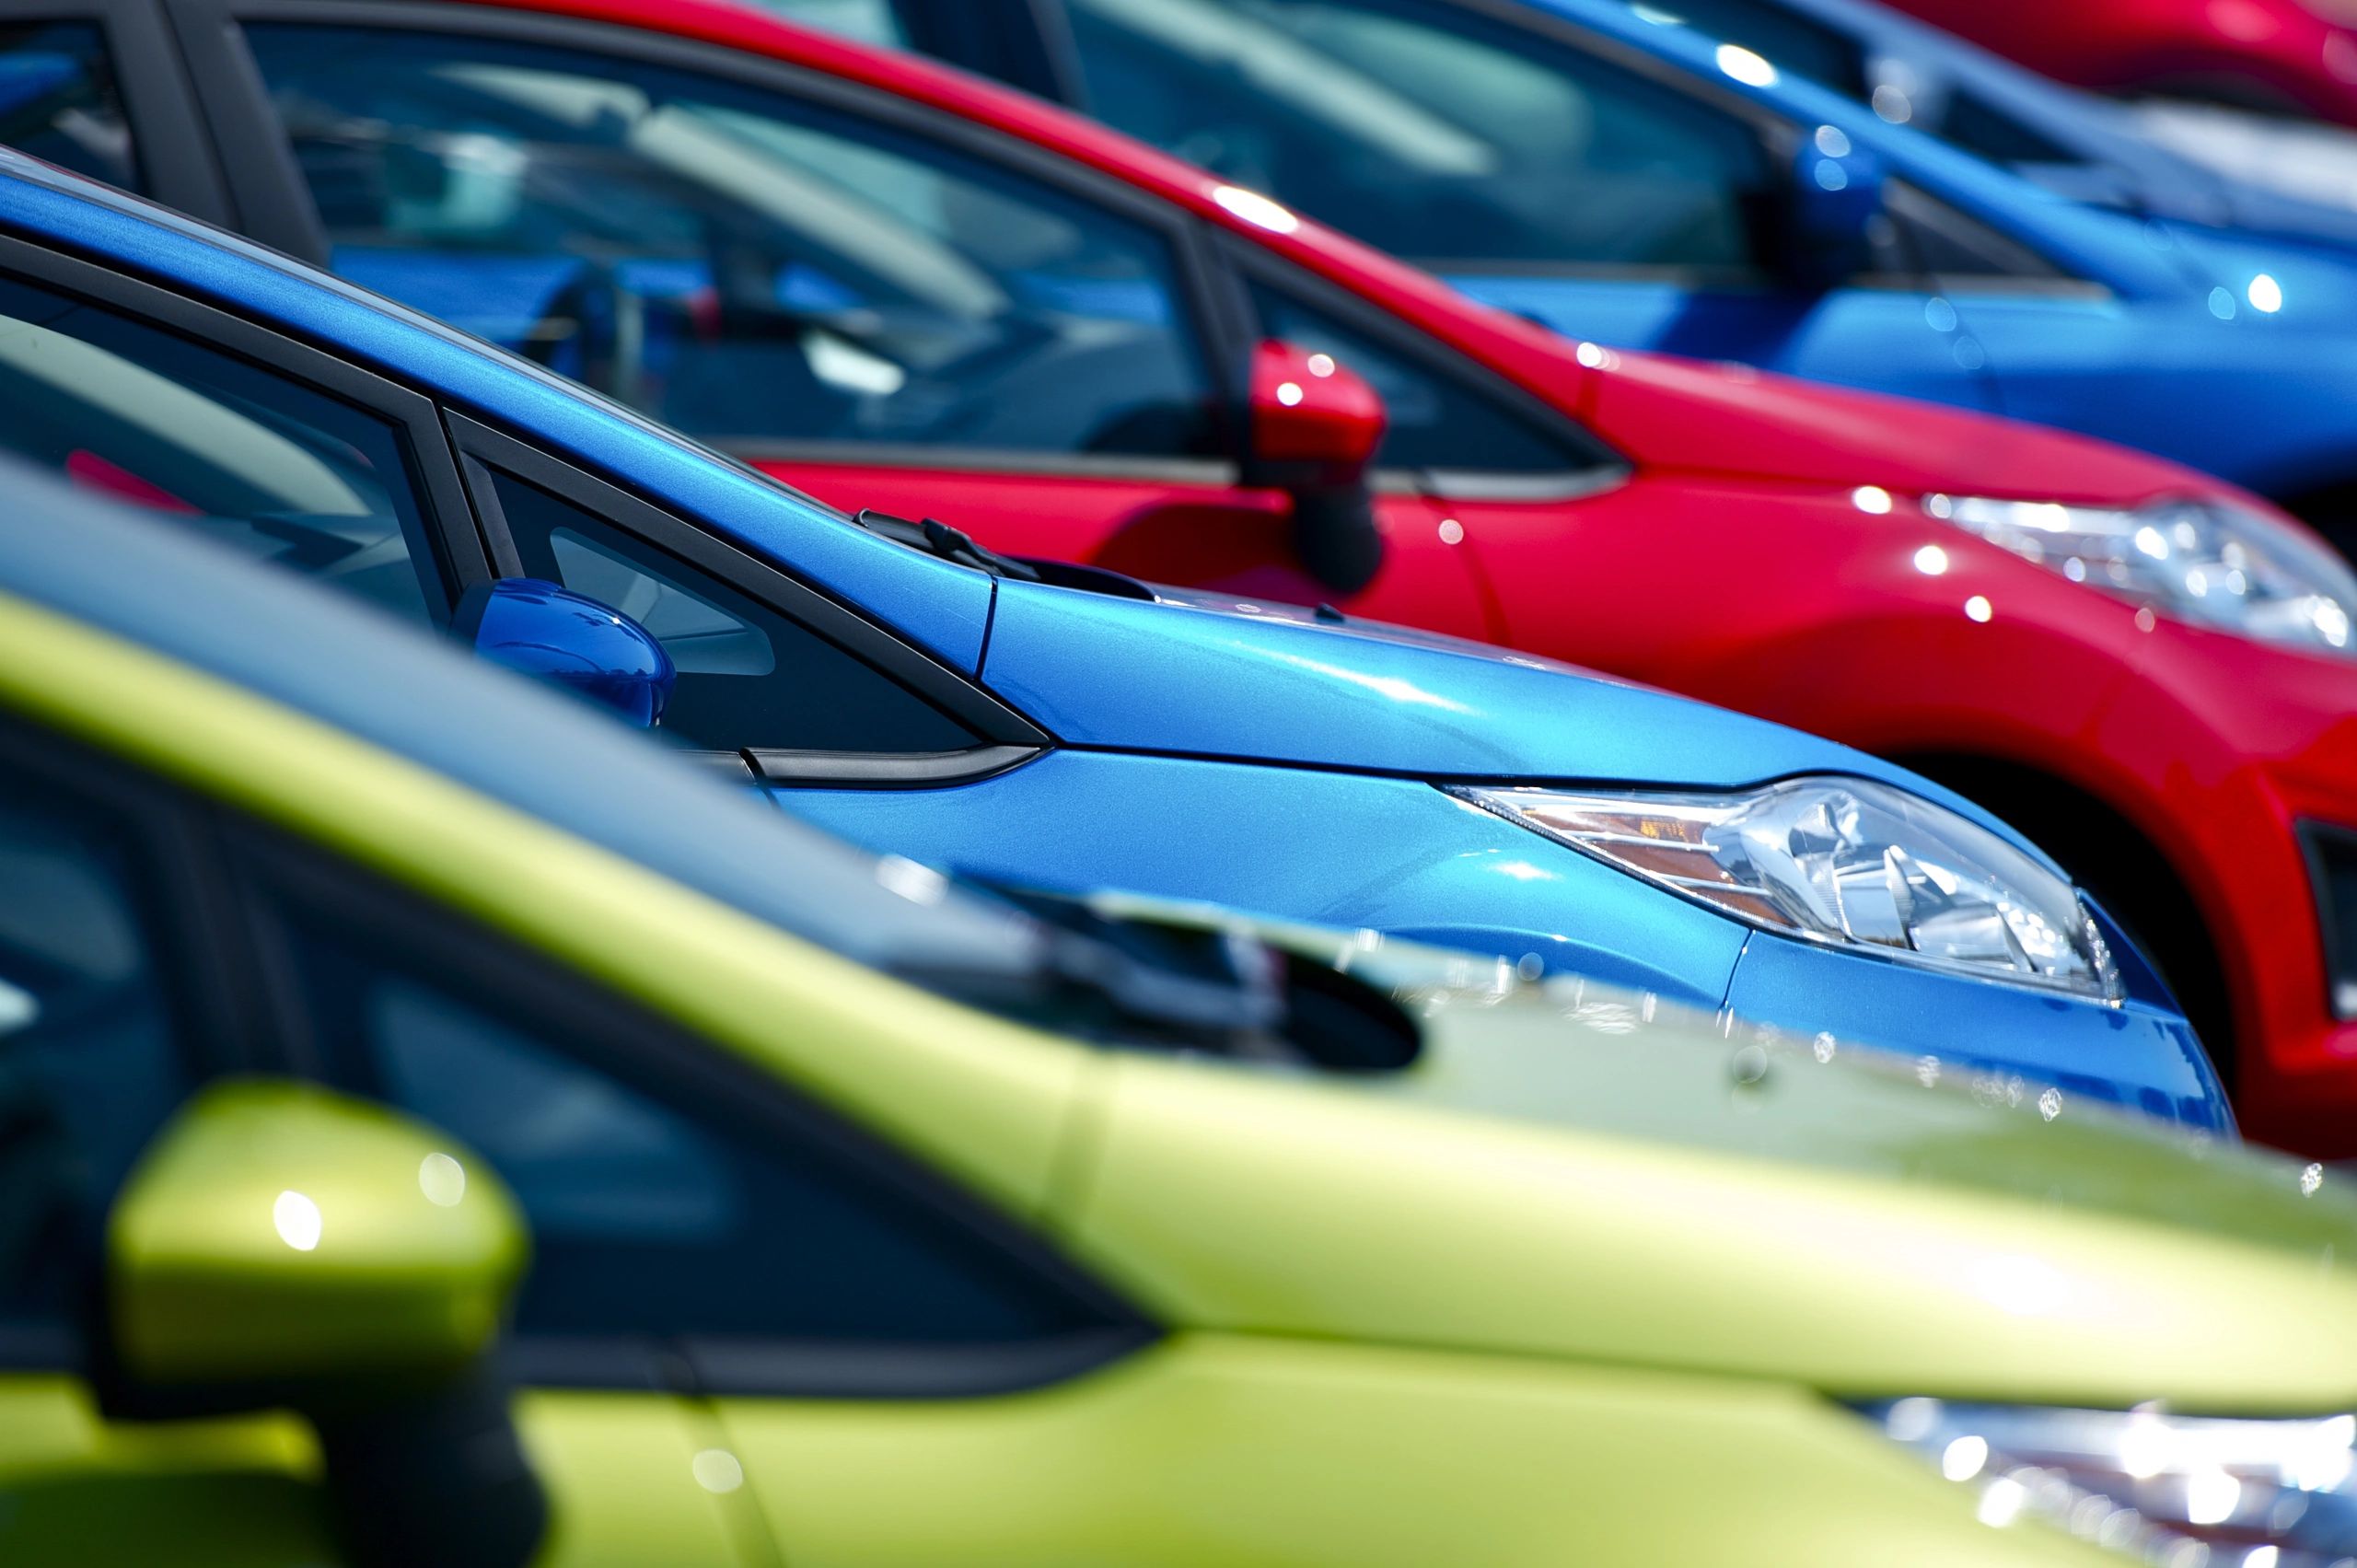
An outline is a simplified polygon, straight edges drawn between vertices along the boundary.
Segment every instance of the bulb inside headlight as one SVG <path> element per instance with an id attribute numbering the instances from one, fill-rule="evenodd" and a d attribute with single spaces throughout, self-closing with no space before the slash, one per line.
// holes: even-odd
<path id="1" fill-rule="evenodd" d="M 2357 577 L 2335 553 L 2268 516 L 2221 501 L 2182 499 L 2124 509 L 1931 494 L 1923 499 L 1923 510 L 2076 581 L 2186 621 L 2239 633 L 2262 640 L 2340 654 L 2357 653 Z"/>
<path id="2" fill-rule="evenodd" d="M 2337 1568 L 2357 1552 L 2357 1416 L 2291 1420 L 2189 1419 L 2150 1408 L 2123 1411 L 1959 1404 L 1916 1397 L 1866 1410 L 1892 1438 L 1923 1453 L 1948 1479 L 1974 1488 L 1982 1522 L 2002 1527 L 2024 1516 L 2038 1516 L 2134 1559 L 2172 1568 Z"/>
<path id="3" fill-rule="evenodd" d="M 1796 779 L 1728 795 L 1591 793 L 1533 788 L 1453 787 L 1452 793 L 1616 866 L 1767 930 L 1937 968 L 2119 1001 L 2118 970 L 2096 926 L 2067 880 L 1998 836 L 1952 811 L 1893 787 L 1865 779 Z"/>

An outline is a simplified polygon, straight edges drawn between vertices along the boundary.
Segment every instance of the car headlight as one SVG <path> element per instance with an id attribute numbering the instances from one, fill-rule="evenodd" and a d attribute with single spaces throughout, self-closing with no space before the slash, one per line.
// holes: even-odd
<path id="1" fill-rule="evenodd" d="M 1976 1488 L 1980 1518 L 1998 1527 L 2035 1516 L 2129 1556 L 2168 1568 L 2323 1568 L 2357 1556 L 2357 1415 L 2302 1420 L 2251 1420 L 2178 1417 L 2148 1407 L 2127 1411 L 1959 1404 L 1916 1397 L 1866 1410 L 1891 1437 L 1927 1455 L 1948 1479 Z"/>
<path id="2" fill-rule="evenodd" d="M 1925 511 L 2076 581 L 2181 620 L 2291 645 L 2340 654 L 2357 653 L 2357 575 L 2328 550 L 2261 513 L 2219 500 L 2177 500 L 2124 509 L 1932 494 L 1922 502 Z"/>
<path id="3" fill-rule="evenodd" d="M 1525 787 L 1450 786 L 1450 793 L 1615 866 L 1766 930 L 1934 968 L 2119 1001 L 2122 991 L 2107 946 L 2069 882 L 2003 839 L 1950 810 L 1893 787 L 1861 778 L 1798 778 L 1731 794 L 1594 793 Z"/>

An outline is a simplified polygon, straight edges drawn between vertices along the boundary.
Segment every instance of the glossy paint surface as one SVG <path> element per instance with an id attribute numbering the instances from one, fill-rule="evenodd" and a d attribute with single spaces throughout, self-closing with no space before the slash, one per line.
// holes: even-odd
<path id="1" fill-rule="evenodd" d="M 2071 1108 L 2052 1117 L 1790 1038 L 1727 1040 L 1695 1016 L 1570 986 L 1415 981 L 1401 994 L 1426 1022 L 1427 1055 L 1398 1080 L 1360 1083 L 1100 1051 L 1012 1027 L 905 987 L 301 713 L 14 597 L 0 597 L 0 703 L 156 770 L 488 923 L 825 1103 L 973 1192 L 1129 1295 L 1167 1331 L 1158 1342 L 1091 1375 L 1022 1395 L 959 1400 L 719 1398 L 690 1419 L 665 1395 L 530 1395 L 522 1422 L 563 1510 L 552 1562 L 607 1562 L 627 1549 L 712 1562 L 717 1519 L 752 1562 L 1083 1561 L 1422 1563 L 1440 1553 L 1649 1566 L 1662 1559 L 1882 1563 L 2096 1565 L 2095 1549 L 2045 1529 L 1991 1530 L 1959 1493 L 1828 1398 L 1914 1393 L 2121 1406 L 2144 1399 L 2250 1414 L 2340 1409 L 2357 1400 L 2356 1290 L 2319 1260 L 2357 1244 L 2357 1208 L 2291 1163 Z M 196 1427 L 105 1469 L 113 1430 L 73 1422 L 68 1384 L 1 1381 L 0 1460 L 5 1475 L 102 1477 L 125 1549 L 192 1522 L 178 1481 L 220 1470 L 252 1480 L 226 1526 L 251 1531 L 248 1561 L 295 1561 L 309 1513 L 299 1444 L 272 1426 Z M 691 1489 L 683 1458 L 711 1443 L 740 1462 L 742 1493 Z M 547 717 L 598 756 L 611 745 L 585 714 Z M 723 806 L 726 791 L 681 773 L 677 789 Z M 1691 1507 L 1696 1465 L 1713 1476 L 1711 1509 Z M 884 1507 L 920 1481 L 932 1505 Z"/>
<path id="2" fill-rule="evenodd" d="M 1178 775 L 1154 770 L 1153 791 L 1184 802 L 1185 832 L 1142 854 L 1137 832 L 1089 791 L 1031 795 L 1033 768 L 975 786 L 844 794 L 822 811 L 791 791 L 781 801 L 864 844 L 1020 883 L 1084 891 L 1107 887 L 1216 900 L 1265 913 L 1404 932 L 1669 989 L 1705 1006 L 1722 999 L 1741 929 L 1592 862 L 1560 874 L 1599 890 L 1592 900 L 1538 907 L 1522 874 L 1462 862 L 1465 808 L 1407 779 L 1572 780 L 1674 787 L 1725 787 L 1807 772 L 1876 775 L 1974 812 L 1926 782 L 1836 745 L 1571 669 L 1409 633 L 1331 626 L 1242 600 L 1148 603 L 993 580 L 851 528 L 706 459 L 695 483 L 639 480 L 641 492 L 774 556 L 783 518 L 830 569 L 814 577 L 836 591 L 859 582 L 885 597 L 873 612 L 891 625 L 938 623 L 976 587 L 999 598 L 983 679 L 1078 755 L 1133 754 L 1204 760 Z M 564 421 L 540 416 L 552 449 L 614 471 L 617 452 L 691 461 L 691 449 L 627 427 L 609 442 L 584 432 L 629 422 L 585 398 Z M 2079 1070 L 2081 1038 L 2111 1039 L 2112 1010 L 2086 1002 L 2034 1034 L 2005 1035 L 2011 1067 L 2043 1078 Z M 521 371 L 507 374 L 516 407 L 493 401 L 503 366 L 486 352 L 437 342 L 428 371 L 451 370 L 463 351 L 467 401 L 514 426 L 554 392 Z M 303 283 L 281 270 L 247 304 L 292 321 L 368 316 L 359 303 L 314 288 L 298 313 L 282 300 Z M 168 234 L 135 254 L 145 265 L 267 268 Z M 2159 1043 L 2120 1085 L 2126 1098 L 2155 1090 L 2179 1102 L 2180 1051 Z M 1365 867 L 1364 844 L 1388 841 L 1407 865 L 1450 867 L 1395 892 Z M 1480 852 L 1515 868 L 1550 846 L 1535 835 L 1482 825 Z M 1971 1010 L 1987 986 L 1922 976 L 1925 1008 Z M 1295 764 L 1324 771 L 1314 789 L 1249 762 Z M 368 318 L 347 328 L 360 344 L 408 327 Z M 835 572 L 879 549 L 896 557 L 889 572 Z M 1819 1028 L 1850 1027 L 1854 1015 L 1829 991 Z M 25 201 L 22 211 L 62 230 L 71 226 L 49 201 Z M 1881 1042 L 1903 1046 L 1895 1014 L 1867 1018 Z M 1299 826 L 1316 818 L 1322 854 L 1299 856 Z M 1573 364 L 1559 341 L 1525 328 L 1535 347 Z M 108 214 L 75 229 L 82 238 L 117 235 Z M 1454 545 L 1435 544 L 1445 575 L 1464 572 Z M 1991 997 L 2006 1025 L 2020 1019 L 2006 996 Z M 2195 1118 L 2203 1126 L 2223 1121 L 2214 1103 Z M 410 379 L 457 396 L 415 368 Z M 1419 809 L 1397 810 L 1404 786 Z"/>
<path id="3" fill-rule="evenodd" d="M 1896 0 L 1901 8 L 2061 80 L 2107 91 L 2210 98 L 2357 124 L 2357 15 L 2327 0 L 2083 0 L 2066 6 L 2040 6 L 2026 0 Z"/>

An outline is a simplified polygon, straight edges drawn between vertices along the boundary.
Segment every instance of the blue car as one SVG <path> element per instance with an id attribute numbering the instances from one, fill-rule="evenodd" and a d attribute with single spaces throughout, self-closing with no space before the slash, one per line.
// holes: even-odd
<path id="1" fill-rule="evenodd" d="M 1469 292 L 1587 341 L 1712 358 L 2034 420 L 2151 449 L 2265 494 L 2357 551 L 2357 249 L 2345 216 L 2241 190 L 2120 134 L 2109 119 L 1956 44 L 1829 0 L 763 0 L 777 14 L 908 45 L 1052 97 L 1449 278 Z M 1920 102 L 1874 99 L 1873 61 L 1885 52 L 1921 63 Z"/>
<path id="2" fill-rule="evenodd" d="M 1777 726 L 1540 661 L 1271 605 L 1151 589 L 1107 574 L 1000 561 L 948 529 L 836 513 L 529 363 L 250 243 L 9 153 L 0 170 L 0 448 L 342 590 L 381 613 L 436 625 L 644 719 L 659 676 L 662 729 L 723 775 L 856 842 L 1004 884 L 1059 891 L 1114 888 L 1468 947 L 1529 975 L 1565 969 L 1771 1025 L 1921 1053 L 1922 1072 L 1991 1071 L 1991 1093 L 2020 1094 L 2022 1075 L 2212 1129 L 2232 1126 L 2219 1086 L 2189 1027 L 2137 952 L 2040 852 L 1981 811 L 1898 767 Z"/>

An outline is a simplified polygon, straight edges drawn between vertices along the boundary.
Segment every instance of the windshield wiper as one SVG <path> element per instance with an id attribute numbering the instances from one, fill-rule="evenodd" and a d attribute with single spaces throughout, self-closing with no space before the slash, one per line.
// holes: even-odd
<path id="1" fill-rule="evenodd" d="M 987 549 L 963 531 L 933 518 L 914 521 L 871 509 L 861 510 L 852 520 L 869 531 L 929 554 L 1002 577 L 1150 602 L 1157 598 L 1151 588 L 1140 581 L 1106 568 L 1039 558 L 1004 556 Z"/>

